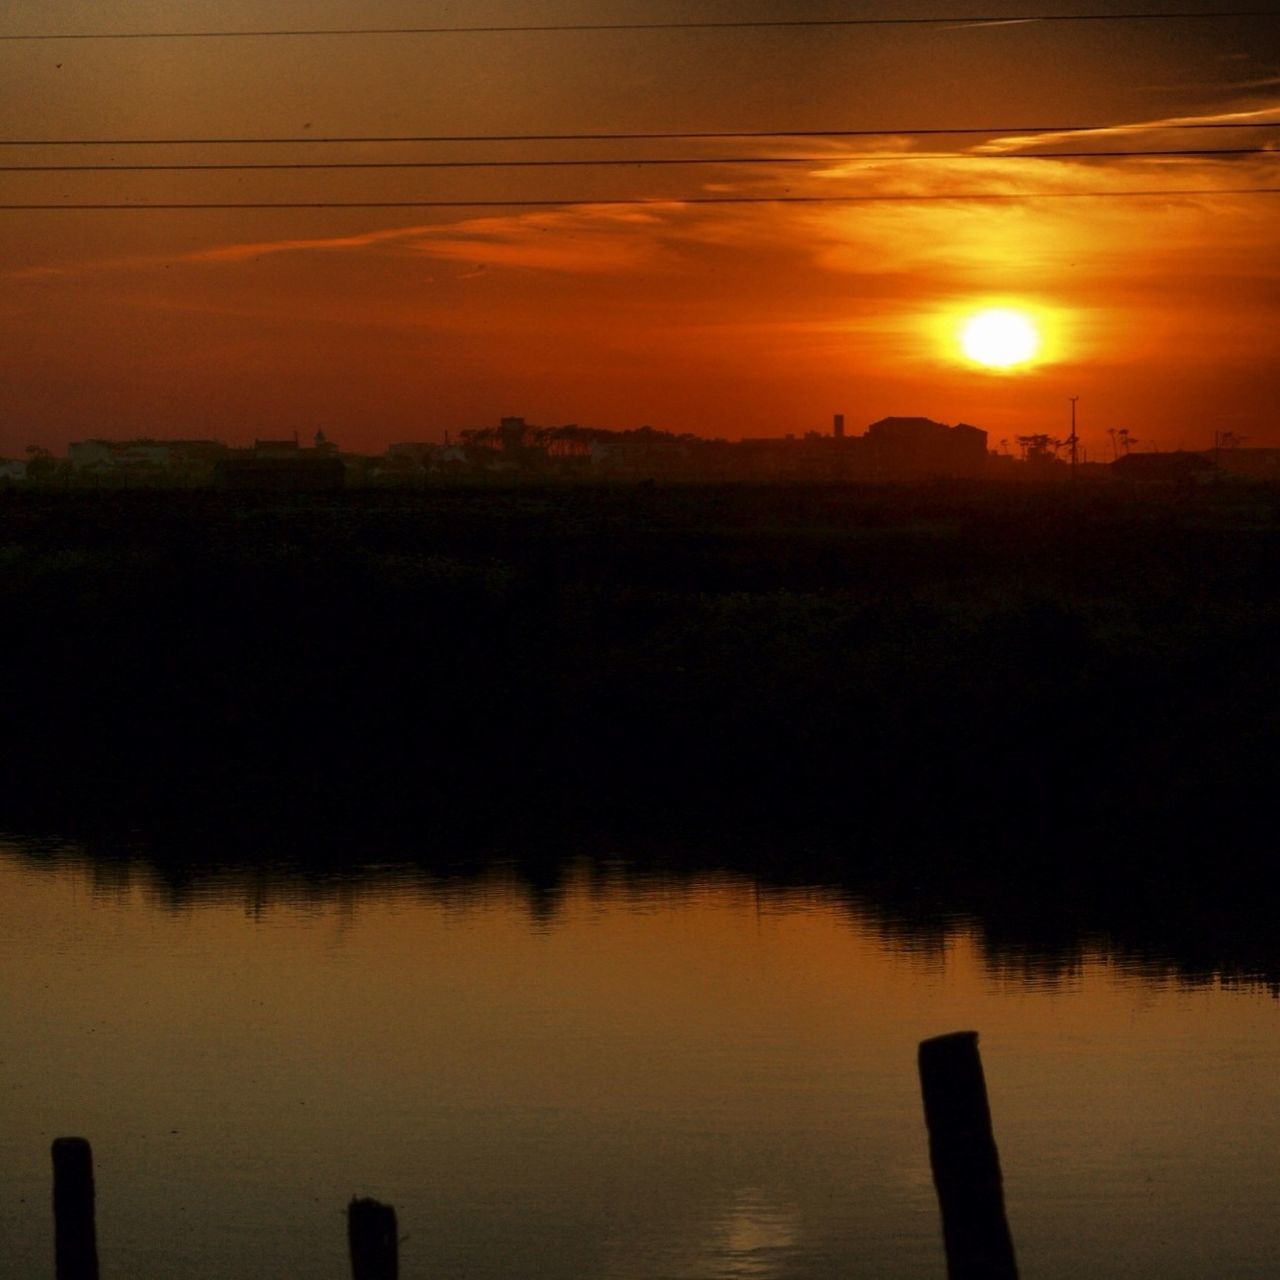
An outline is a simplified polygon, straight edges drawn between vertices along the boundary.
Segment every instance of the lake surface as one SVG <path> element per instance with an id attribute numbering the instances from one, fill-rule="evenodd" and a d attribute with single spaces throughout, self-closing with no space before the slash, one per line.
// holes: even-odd
<path id="1" fill-rule="evenodd" d="M 215 875 L 175 890 L 141 866 L 0 848 L 0 1272 L 14 1280 L 44 1280 L 52 1271 L 48 1144 L 59 1134 L 83 1134 L 94 1143 L 103 1280 L 268 1280 L 346 1276 L 344 1206 L 353 1193 L 390 1201 L 399 1211 L 403 1276 L 567 1280 L 815 1280 L 945 1275 L 915 1070 L 918 1040 L 963 1027 L 979 1029 L 1011 1222 L 1024 1279 L 1259 1277 L 1280 1274 L 1280 1004 L 1262 985 L 1181 982 L 1162 969 L 1090 954 L 1059 970 L 995 954 L 966 922 L 916 935 L 832 889 L 763 892 L 747 878 L 639 876 L 616 864 L 584 865 L 548 893 L 505 871 L 452 878 L 393 868 L 329 881 L 276 871 Z"/>

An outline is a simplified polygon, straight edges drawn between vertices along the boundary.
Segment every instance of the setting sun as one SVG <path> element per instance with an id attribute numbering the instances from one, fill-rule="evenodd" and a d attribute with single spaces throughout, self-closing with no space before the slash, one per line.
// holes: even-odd
<path id="1" fill-rule="evenodd" d="M 1036 327 L 1025 313 L 1007 308 L 992 308 L 976 313 L 964 322 L 960 336 L 961 349 L 968 358 L 986 367 L 1002 369 L 1025 363 L 1034 357 L 1040 346 L 1040 335 Z"/>

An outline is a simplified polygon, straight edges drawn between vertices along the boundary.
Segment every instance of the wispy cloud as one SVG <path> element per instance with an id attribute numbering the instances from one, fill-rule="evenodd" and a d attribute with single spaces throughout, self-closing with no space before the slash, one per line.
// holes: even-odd
<path id="1" fill-rule="evenodd" d="M 180 255 L 178 261 L 190 263 L 235 263 L 260 259 L 271 255 L 305 253 L 329 253 L 362 249 L 393 244 L 427 232 L 429 227 L 405 227 L 332 237 L 292 238 L 279 240 L 238 243 L 211 247 Z M 156 259 L 121 259 L 121 265 L 152 261 Z"/>
<path id="2" fill-rule="evenodd" d="M 656 238 L 645 233 L 660 228 L 665 214 L 682 206 L 675 202 L 632 207 L 606 205 L 520 212 L 499 216 L 470 217 L 447 223 L 423 224 L 334 236 L 236 242 L 206 247 L 173 255 L 141 254 L 118 256 L 76 263 L 29 267 L 8 274 L 11 280 L 36 281 L 81 278 L 93 274 L 138 272 L 173 266 L 238 266 L 278 256 L 389 254 L 465 262 L 472 268 L 490 266 L 527 270 L 598 274 L 625 271 L 653 263 L 659 249 Z"/>
<path id="3" fill-rule="evenodd" d="M 633 268 L 649 253 L 635 234 L 655 225 L 659 217 L 653 211 L 606 206 L 466 218 L 452 223 L 412 226 L 330 238 L 291 239 L 220 246 L 184 255 L 182 261 L 193 263 L 237 263 L 282 254 L 328 253 L 379 250 L 485 265 L 556 271 L 603 272 Z"/>
<path id="4" fill-rule="evenodd" d="M 953 31 L 979 29 L 993 27 L 1031 25 L 1040 22 L 1036 17 L 1024 18 L 994 19 L 979 21 L 961 22 L 937 27 L 935 30 L 944 31 Z"/>
<path id="5" fill-rule="evenodd" d="M 431 230 L 410 240 L 411 250 L 426 257 L 525 270 L 596 274 L 617 273 L 654 265 L 661 252 L 659 233 L 666 214 L 679 205 L 633 208 L 602 205 L 578 209 L 470 219 Z"/>
<path id="6" fill-rule="evenodd" d="M 486 331 L 496 322 L 486 305 L 499 274 L 512 323 L 556 297 L 566 326 L 585 309 L 602 308 L 631 334 L 711 333 L 732 317 L 764 335 L 827 338 L 857 331 L 864 346 L 909 332 L 921 311 L 981 295 L 1039 298 L 1043 306 L 1090 310 L 1104 294 L 1118 305 L 1211 309 L 1218 294 L 1259 314 L 1264 300 L 1243 281 L 1277 279 L 1272 202 L 1224 193 L 1274 171 L 1271 156 L 1238 158 L 1231 164 L 1200 157 L 1077 159 L 1054 155 L 1053 150 L 1151 149 L 1199 123 L 1265 123 L 1280 119 L 1280 105 L 1029 137 L 1005 137 L 957 150 L 923 149 L 915 139 L 891 138 L 856 150 L 834 143 L 790 153 L 815 157 L 810 164 L 758 165 L 716 171 L 715 189 L 726 194 L 767 197 L 784 192 L 835 197 L 833 204 L 696 205 L 682 202 L 518 210 L 334 235 L 239 241 L 192 249 L 177 255 L 139 255 L 27 270 L 31 282 L 99 274 L 105 291 L 196 302 L 228 298 L 231 310 L 269 307 L 310 319 L 322 312 L 372 325 Z M 1087 197 L 1137 189 L 1157 194 L 1161 186 L 1202 190 L 1204 195 L 1135 201 Z M 1032 196 L 1039 193 L 1077 199 L 981 201 L 968 195 Z M 897 203 L 838 202 L 844 195 L 907 197 Z M 328 279 L 345 283 L 326 301 L 321 282 Z M 157 286 L 160 269 L 182 267 L 173 273 Z"/>
<path id="7" fill-rule="evenodd" d="M 1150 145 L 1170 146 L 1174 140 L 1185 140 L 1184 135 L 1196 135 L 1201 141 L 1205 136 L 1204 126 L 1230 125 L 1240 127 L 1231 131 L 1236 145 L 1240 145 L 1242 138 L 1257 138 L 1270 132 L 1259 128 L 1257 134 L 1248 134 L 1248 125 L 1267 125 L 1280 122 L 1280 103 L 1265 106 L 1213 113 L 1162 118 L 1075 130 L 996 138 L 981 144 L 974 150 L 989 154 L 1002 154 L 1068 144 L 1090 144 L 1112 140 L 1128 142 L 1140 137 Z"/>

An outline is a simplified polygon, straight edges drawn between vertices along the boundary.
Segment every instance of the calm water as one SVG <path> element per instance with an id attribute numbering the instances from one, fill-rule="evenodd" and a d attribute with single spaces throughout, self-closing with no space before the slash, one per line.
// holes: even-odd
<path id="1" fill-rule="evenodd" d="M 942 940 L 887 933 L 871 915 L 820 891 L 760 897 L 749 882 L 717 877 L 671 884 L 583 870 L 549 903 L 500 873 L 469 883 L 387 873 L 362 883 L 318 885 L 280 875 L 214 881 L 177 900 L 146 875 L 66 857 L 43 863 L 0 849 L 0 1274 L 20 1280 L 51 1275 L 48 1145 L 57 1134 L 84 1134 L 96 1147 L 103 1280 L 345 1277 L 343 1206 L 353 1192 L 393 1202 L 400 1214 L 404 1276 L 665 1280 L 944 1276 L 914 1065 L 919 1038 L 968 1026 L 980 1029 L 1012 1225 L 1025 1280 L 1054 1277 L 1260 1277 L 1280 1274 L 1280 1005 L 1262 989 L 1188 986 L 1092 957 L 1052 980 L 993 962 L 963 925 Z"/>

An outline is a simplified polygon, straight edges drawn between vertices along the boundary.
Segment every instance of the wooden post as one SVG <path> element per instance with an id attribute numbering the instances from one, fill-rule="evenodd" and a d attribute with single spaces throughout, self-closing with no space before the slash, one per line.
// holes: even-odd
<path id="1" fill-rule="evenodd" d="M 396 1214 L 394 1208 L 372 1199 L 358 1199 L 353 1197 L 348 1208 L 348 1234 L 353 1280 L 398 1280 L 398 1243 Z"/>
<path id="2" fill-rule="evenodd" d="M 55 1229 L 55 1280 L 98 1280 L 99 1272 L 96 1242 L 92 1153 L 88 1140 L 76 1137 L 61 1137 L 51 1144 L 54 1177 L 53 1202 Z"/>
<path id="3" fill-rule="evenodd" d="M 950 1280 L 1017 1280 L 1017 1268 L 1003 1200 L 1002 1180 L 976 1032 L 962 1031 L 920 1042 L 918 1059 L 933 1176 L 940 1205 Z"/>

